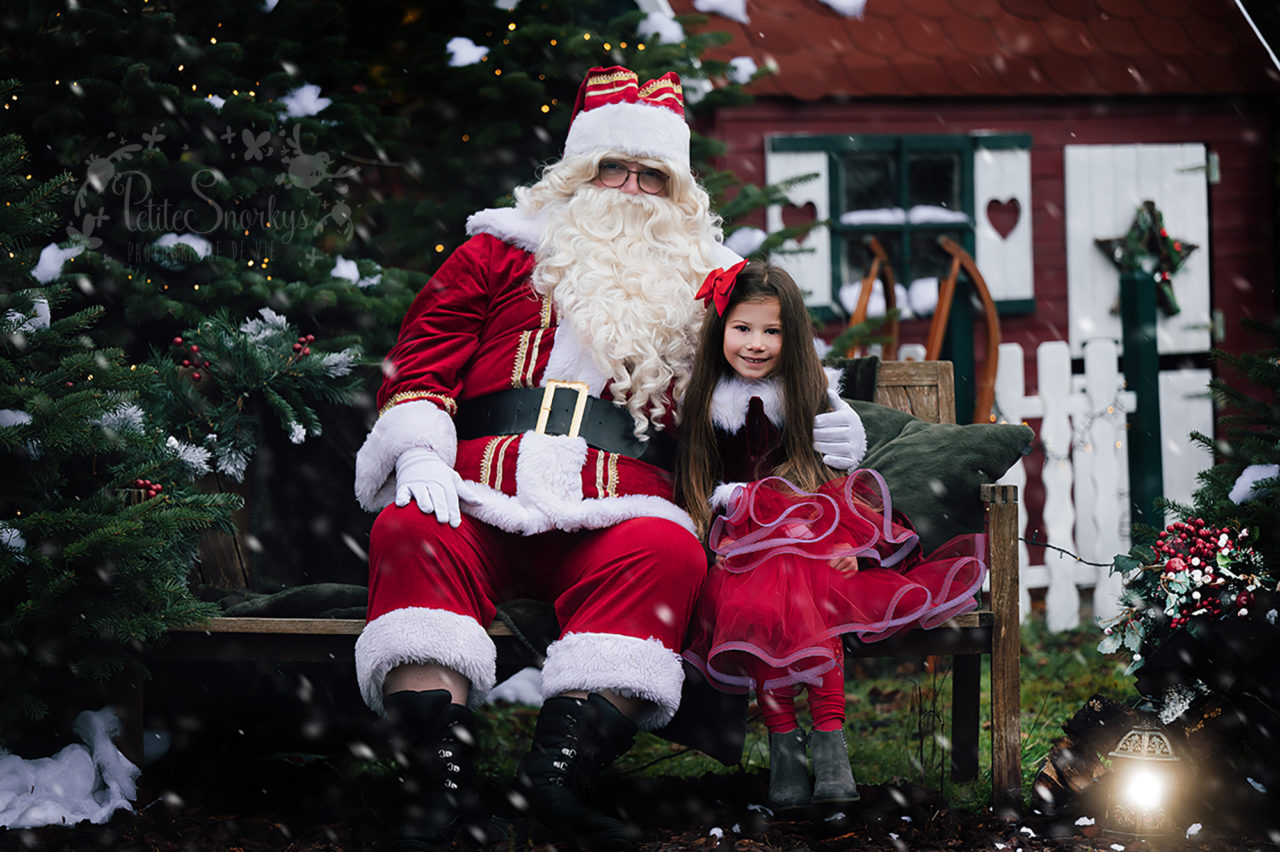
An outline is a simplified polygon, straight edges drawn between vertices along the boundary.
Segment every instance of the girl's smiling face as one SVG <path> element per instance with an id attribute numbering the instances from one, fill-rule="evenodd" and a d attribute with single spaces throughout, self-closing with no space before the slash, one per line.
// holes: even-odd
<path id="1" fill-rule="evenodd" d="M 725 324 L 723 351 L 726 361 L 743 378 L 752 380 L 765 378 L 775 370 L 782 346 L 782 334 L 780 316 L 780 305 L 777 299 L 772 298 L 758 301 L 742 302 L 731 308 Z"/>

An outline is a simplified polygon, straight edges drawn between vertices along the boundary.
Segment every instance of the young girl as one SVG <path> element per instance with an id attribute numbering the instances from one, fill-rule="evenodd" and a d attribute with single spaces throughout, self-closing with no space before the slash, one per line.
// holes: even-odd
<path id="1" fill-rule="evenodd" d="M 679 496 L 718 559 L 702 591 L 686 657 L 719 689 L 730 692 L 755 691 L 770 737 L 770 803 L 776 810 L 855 801 L 859 797 L 844 736 L 845 704 L 842 634 L 851 633 L 868 643 L 913 626 L 931 627 L 977 606 L 974 597 L 985 576 L 985 536 L 960 536 L 926 557 L 919 552 L 918 539 L 906 517 L 894 513 L 884 480 L 870 469 L 839 476 L 812 449 L 813 417 L 826 407 L 849 407 L 838 396 L 837 379 L 825 372 L 813 347 L 810 318 L 797 285 L 783 269 L 754 260 L 711 275 L 699 295 L 710 302 L 684 404 L 677 471 Z M 808 738 L 798 726 L 793 697 L 801 685 L 808 687 L 813 729 Z M 805 742 L 812 748 L 814 783 L 810 789 Z"/>

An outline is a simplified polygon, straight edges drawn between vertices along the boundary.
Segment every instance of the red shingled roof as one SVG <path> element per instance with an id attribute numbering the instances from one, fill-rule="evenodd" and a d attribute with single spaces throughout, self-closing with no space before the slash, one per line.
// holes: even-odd
<path id="1" fill-rule="evenodd" d="M 775 73 L 751 85 L 752 93 L 814 100 L 825 97 L 1203 95 L 1280 91 L 1280 72 L 1234 0 L 867 0 L 861 19 L 843 16 L 817 0 L 746 0 L 748 26 L 715 13 L 690 30 L 728 31 L 732 41 L 708 54 L 717 60 L 749 55 L 760 67 L 774 67 Z M 677 15 L 692 13 L 694 0 L 669 0 Z"/>

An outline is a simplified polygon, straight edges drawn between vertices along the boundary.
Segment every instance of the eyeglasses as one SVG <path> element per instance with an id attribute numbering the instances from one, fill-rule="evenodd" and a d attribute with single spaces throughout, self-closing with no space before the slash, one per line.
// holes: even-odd
<path id="1" fill-rule="evenodd" d="M 639 188 L 646 194 L 660 194 L 667 188 L 669 178 L 667 174 L 659 170 L 651 168 L 631 169 L 617 162 L 611 161 L 605 161 L 599 165 L 597 178 L 605 187 L 614 188 L 622 187 L 628 180 L 630 175 L 636 175 Z"/>

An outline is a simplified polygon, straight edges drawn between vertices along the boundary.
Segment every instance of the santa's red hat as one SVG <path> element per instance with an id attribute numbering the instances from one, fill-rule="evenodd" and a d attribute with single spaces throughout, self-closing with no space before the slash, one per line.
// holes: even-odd
<path id="1" fill-rule="evenodd" d="M 640 84 L 635 72 L 620 66 L 594 68 L 588 73 L 579 90 L 564 150 L 565 155 L 613 152 L 639 158 L 658 158 L 688 169 L 690 132 L 684 116 L 683 95 L 679 77 L 674 71 Z"/>

